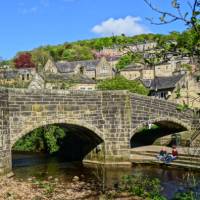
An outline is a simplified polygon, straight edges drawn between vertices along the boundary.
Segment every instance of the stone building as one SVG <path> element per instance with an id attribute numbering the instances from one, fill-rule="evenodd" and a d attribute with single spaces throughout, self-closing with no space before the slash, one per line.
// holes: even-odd
<path id="1" fill-rule="evenodd" d="M 166 77 L 157 77 L 153 79 L 141 79 L 141 81 L 145 87 L 149 89 L 150 91 L 150 96 L 154 96 L 158 98 L 168 99 L 172 94 L 174 90 L 178 87 L 178 84 L 180 81 L 185 75 L 182 75 L 180 74 L 178 75 Z"/>
<path id="2" fill-rule="evenodd" d="M 99 60 L 77 61 L 73 62 L 63 61 L 54 62 L 50 60 L 48 60 L 48 61 L 44 67 L 44 73 L 65 74 L 71 75 L 74 74 L 81 74 L 86 76 L 89 78 L 97 80 L 109 79 L 114 77 L 115 75 L 115 70 L 113 66 L 105 59 L 107 58 L 102 58 Z"/>
<path id="3" fill-rule="evenodd" d="M 64 74 L 42 73 L 43 74 L 39 73 L 41 74 L 36 74 L 32 81 L 29 85 L 29 89 L 62 89 L 81 90 L 95 90 L 96 86 L 96 81 L 87 77 L 87 76 L 80 74 Z"/>
<path id="4" fill-rule="evenodd" d="M 128 44 L 125 49 L 124 46 L 118 45 L 113 46 L 115 47 L 106 47 L 104 48 L 99 52 L 96 53 L 106 57 L 111 57 L 122 56 L 129 52 L 129 51 L 136 52 L 150 51 L 151 50 L 156 48 L 157 44 L 156 42 L 140 42 L 142 43 L 132 44 Z"/>
<path id="5" fill-rule="evenodd" d="M 168 77 L 156 77 L 153 79 L 140 79 L 144 86 L 150 90 L 150 96 L 154 96 L 154 97 L 168 100 L 173 101 L 180 104 L 186 104 L 190 106 L 191 107 L 196 107 L 200 108 L 200 83 L 192 76 L 186 73 L 184 74 L 178 73 Z"/>
<path id="6" fill-rule="evenodd" d="M 130 65 L 120 71 L 120 75 L 121 75 L 127 79 L 130 80 L 134 80 L 142 77 L 141 76 L 141 75 L 144 69 L 142 66 L 134 65 Z"/>
<path id="7" fill-rule="evenodd" d="M 11 85 L 15 86 L 15 84 L 22 84 L 22 86 L 25 82 L 25 84 L 31 81 L 36 72 L 35 68 L 19 68 L 21 69 L 17 69 L 1 70 L 0 73 L 0 85 L 7 85 L 5 86 Z"/>
<path id="8" fill-rule="evenodd" d="M 169 77 L 175 75 L 173 74 L 177 72 L 180 73 L 185 73 L 186 69 L 181 68 L 182 64 L 185 64 L 178 61 L 174 61 L 172 62 L 168 62 L 156 65 L 153 67 L 142 66 L 138 67 L 138 65 L 134 64 L 129 65 L 120 71 L 120 74 L 130 80 L 133 80 L 138 78 L 145 79 L 153 79 L 156 77 Z"/>
<path id="9" fill-rule="evenodd" d="M 158 77 L 167 77 L 172 76 L 175 71 L 176 71 L 177 67 L 177 63 L 174 65 L 170 64 L 172 63 L 166 62 L 168 63 L 163 63 L 155 66 L 155 76 Z"/>
<path id="10" fill-rule="evenodd" d="M 153 69 L 149 67 L 145 67 L 141 72 L 141 78 L 144 79 L 154 79 L 155 77 L 155 73 L 154 69 Z"/>

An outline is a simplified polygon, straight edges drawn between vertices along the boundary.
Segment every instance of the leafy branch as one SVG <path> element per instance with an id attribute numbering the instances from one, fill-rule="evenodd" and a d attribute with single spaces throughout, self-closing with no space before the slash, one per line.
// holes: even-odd
<path id="1" fill-rule="evenodd" d="M 152 3 L 150 0 L 144 0 L 145 3 L 154 11 L 160 15 L 159 20 L 160 21 L 156 21 L 152 18 L 148 18 L 146 19 L 152 23 L 150 24 L 161 25 L 172 23 L 176 21 L 180 21 L 184 22 L 186 26 L 188 26 L 192 28 L 199 34 L 200 34 L 199 22 L 200 22 L 199 18 L 200 14 L 200 0 L 194 0 L 193 4 L 192 5 L 189 1 L 188 3 L 190 10 L 190 12 L 184 12 L 182 11 L 180 2 L 177 0 L 172 0 L 171 3 L 172 7 L 177 11 L 175 13 L 169 12 L 165 10 L 158 8 L 154 5 Z"/>

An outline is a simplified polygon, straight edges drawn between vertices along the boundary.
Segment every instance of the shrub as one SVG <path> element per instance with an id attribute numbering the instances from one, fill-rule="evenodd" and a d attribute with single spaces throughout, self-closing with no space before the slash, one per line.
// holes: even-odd
<path id="1" fill-rule="evenodd" d="M 148 95 L 149 91 L 149 90 L 144 87 L 139 81 L 135 81 L 128 80 L 125 78 L 121 76 L 118 76 L 112 79 L 102 81 L 97 84 L 97 88 L 101 90 L 127 90 L 133 93 L 136 93 L 144 95 Z"/>

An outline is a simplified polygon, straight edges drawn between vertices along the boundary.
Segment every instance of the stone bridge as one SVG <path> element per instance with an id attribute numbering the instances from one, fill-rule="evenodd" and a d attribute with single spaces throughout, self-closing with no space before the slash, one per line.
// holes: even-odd
<path id="1" fill-rule="evenodd" d="M 167 126 L 176 125 L 188 130 L 192 129 L 193 125 L 193 112 L 190 110 L 186 112 L 181 112 L 176 109 L 177 105 L 166 101 L 129 93 L 128 91 L 57 91 L 51 90 L 32 91 L 24 89 L 7 89 L 1 88 L 0 91 L 0 173 L 4 173 L 9 172 L 12 168 L 11 159 L 11 153 L 12 147 L 18 139 L 37 128 L 52 124 L 63 124 L 81 127 L 88 131 L 101 141 L 96 144 L 103 142 L 104 150 L 104 161 L 108 163 L 127 162 L 130 156 L 130 140 L 137 130 L 149 123 L 155 123 Z"/>

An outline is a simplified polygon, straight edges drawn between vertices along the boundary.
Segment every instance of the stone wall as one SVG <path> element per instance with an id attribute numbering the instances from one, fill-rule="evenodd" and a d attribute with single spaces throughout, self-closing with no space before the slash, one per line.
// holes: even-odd
<path id="1" fill-rule="evenodd" d="M 132 113 L 132 129 L 131 138 L 137 130 L 143 127 L 148 123 L 165 122 L 165 123 L 170 122 L 174 122 L 172 123 L 177 124 L 189 130 L 191 130 L 193 125 L 193 112 L 192 110 L 188 110 L 184 112 L 182 111 L 177 110 L 177 104 L 170 102 L 164 100 L 137 95 L 133 94 L 135 95 L 131 95 Z"/>
<path id="2" fill-rule="evenodd" d="M 6 90 L 4 90 L 0 92 L 0 174 L 3 174 L 10 171 L 11 169 L 11 158 L 10 145 L 10 141 L 9 122 L 9 117 L 8 98 L 8 91 Z"/>

